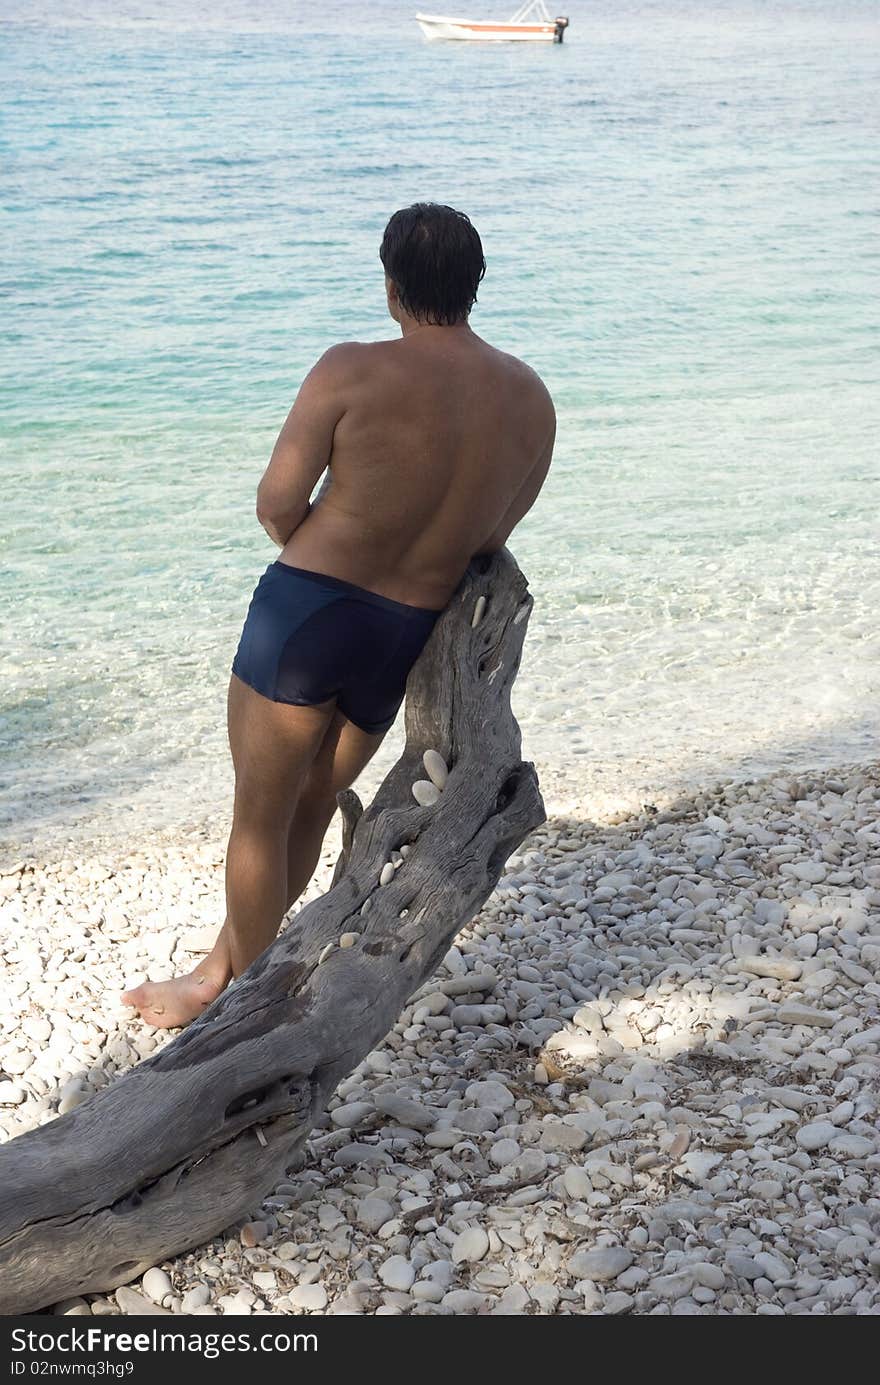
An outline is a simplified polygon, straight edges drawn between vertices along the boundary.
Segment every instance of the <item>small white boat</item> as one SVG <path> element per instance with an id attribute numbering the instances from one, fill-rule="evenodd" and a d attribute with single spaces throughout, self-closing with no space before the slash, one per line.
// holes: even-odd
<path id="1" fill-rule="evenodd" d="M 527 0 L 507 22 L 455 18 L 435 15 L 416 14 L 416 19 L 426 38 L 431 39 L 482 41 L 539 41 L 561 43 L 569 21 L 567 17 L 551 17 L 544 0 Z"/>

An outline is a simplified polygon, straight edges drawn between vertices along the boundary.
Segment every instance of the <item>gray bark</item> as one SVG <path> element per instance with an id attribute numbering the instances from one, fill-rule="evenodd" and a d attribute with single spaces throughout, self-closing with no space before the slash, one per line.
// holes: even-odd
<path id="1" fill-rule="evenodd" d="M 352 792 L 340 796 L 344 819 L 343 850 L 330 891 L 310 904 L 236 983 L 171 1043 L 71 1112 L 0 1147 L 0 1313 L 28 1312 L 76 1294 L 111 1290 L 161 1261 L 198 1245 L 249 1214 L 283 1178 L 338 1083 L 384 1038 L 414 991 L 431 976 L 457 932 L 475 916 L 497 882 L 508 856 L 545 817 L 535 769 L 520 759 L 520 732 L 509 706 L 531 605 L 525 580 L 509 552 L 474 559 L 410 676 L 406 694 L 406 748 L 365 812 Z M 451 766 L 448 784 L 436 806 L 417 805 L 410 786 L 425 776 L 421 754 L 433 746 Z M 403 843 L 411 849 L 390 883 L 379 885 L 381 867 Z M 487 598 L 484 616 L 474 629 L 472 619 L 479 596 Z M 354 945 L 342 950 L 337 941 L 346 931 L 360 934 Z"/>

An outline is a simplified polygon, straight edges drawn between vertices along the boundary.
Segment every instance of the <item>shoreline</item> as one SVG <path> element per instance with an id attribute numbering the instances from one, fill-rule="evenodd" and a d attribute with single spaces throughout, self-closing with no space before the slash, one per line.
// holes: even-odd
<path id="1" fill-rule="evenodd" d="M 856 1314 L 880 1312 L 880 1141 L 880 762 L 713 786 L 631 817 L 554 816 L 512 857 L 496 890 L 382 1043 L 343 1084 L 309 1141 L 306 1164 L 254 1209 L 252 1222 L 147 1273 L 142 1283 L 55 1309 L 70 1312 L 478 1314 Z M 135 851 L 59 861 L 1 876 L 6 940 L 0 975 L 12 1001 L 0 1041 L 0 1127 L 6 1138 L 68 1110 L 168 1039 L 132 1019 L 115 999 L 124 982 L 192 966 L 217 931 L 223 845 L 204 825 L 143 835 Z M 307 899 L 325 889 L 336 855 L 334 829 Z"/>
<path id="2" fill-rule="evenodd" d="M 587 758 L 576 764 L 589 786 L 576 789 L 573 775 L 555 766 L 542 765 L 524 746 L 523 759 L 535 762 L 548 820 L 560 818 L 577 819 L 590 827 L 613 826 L 649 807 L 663 813 L 676 804 L 719 795 L 730 789 L 818 778 L 847 778 L 864 773 L 880 772 L 880 757 L 836 757 L 834 746 L 811 759 L 806 751 L 792 752 L 791 759 L 768 767 L 755 760 L 725 762 L 725 771 L 708 777 L 699 761 L 688 771 L 671 772 L 665 764 L 642 764 L 642 777 L 634 783 L 633 764 L 629 761 L 610 772 L 590 771 Z M 43 858 L 61 859 L 105 855 L 127 856 L 192 843 L 197 850 L 208 845 L 225 850 L 231 816 L 232 794 L 231 768 L 224 762 L 229 792 L 198 813 L 186 813 L 181 799 L 174 821 L 138 820 L 136 798 L 133 805 L 101 810 L 66 823 L 59 818 L 45 819 L 28 833 L 0 835 L 0 878 L 22 863 L 33 869 Z M 400 732 L 382 748 L 353 788 L 367 807 L 404 746 Z M 327 840 L 337 841 L 338 818 L 333 820 Z"/>

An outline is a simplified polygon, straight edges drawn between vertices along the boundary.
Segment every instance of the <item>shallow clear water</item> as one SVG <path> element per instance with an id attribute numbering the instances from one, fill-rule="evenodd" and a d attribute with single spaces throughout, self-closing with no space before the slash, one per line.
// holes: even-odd
<path id="1" fill-rule="evenodd" d="M 377 247 L 389 211 L 419 197 L 450 201 L 472 214 L 490 261 L 474 327 L 542 372 L 557 401 L 560 439 L 549 485 L 513 543 L 537 599 L 514 705 L 552 797 L 597 802 L 687 780 L 875 755 L 880 686 L 878 499 L 878 12 L 873 0 L 805 3 L 568 3 L 573 23 L 564 47 L 425 44 L 411 18 L 415 3 L 301 5 L 2 1 L 0 32 L 0 174 L 3 544 L 0 667 L 0 819 L 12 836 L 196 817 L 228 802 L 224 715 L 227 674 L 252 587 L 275 551 L 252 518 L 255 486 L 303 372 L 332 340 L 388 336 Z"/>

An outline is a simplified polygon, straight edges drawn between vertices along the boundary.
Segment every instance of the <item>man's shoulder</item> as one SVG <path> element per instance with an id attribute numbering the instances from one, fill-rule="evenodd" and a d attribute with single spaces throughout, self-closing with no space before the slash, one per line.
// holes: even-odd
<path id="1" fill-rule="evenodd" d="M 365 358 L 365 354 L 373 344 L 354 341 L 345 341 L 334 344 L 327 348 L 318 360 L 315 369 L 330 370 L 344 369 L 356 364 Z"/>
<path id="2" fill-rule="evenodd" d="M 391 343 L 382 341 L 376 342 L 346 341 L 331 345 L 319 359 L 312 371 L 327 383 L 337 385 L 346 380 L 353 380 L 375 370 L 387 356 L 388 349 Z"/>
<path id="3" fill-rule="evenodd" d="M 497 348 L 493 349 L 518 390 L 537 407 L 553 416 L 554 408 L 551 396 L 545 383 L 536 370 L 521 358 Z"/>

